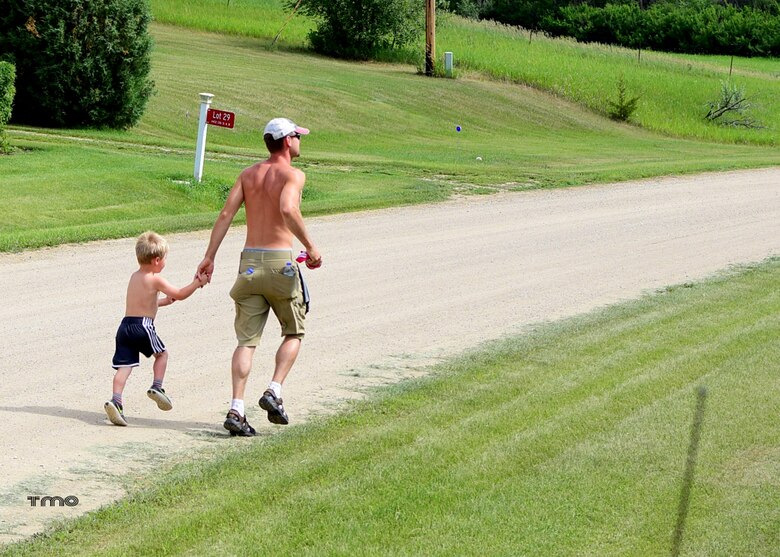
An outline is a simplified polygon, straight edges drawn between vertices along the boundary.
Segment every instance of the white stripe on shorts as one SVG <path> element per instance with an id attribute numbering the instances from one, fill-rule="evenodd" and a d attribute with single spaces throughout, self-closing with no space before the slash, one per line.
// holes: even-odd
<path id="1" fill-rule="evenodd" d="M 164 347 L 162 343 L 157 335 L 151 318 L 145 317 L 143 319 L 143 326 L 147 333 L 152 348 L 154 353 L 159 353 L 164 351 Z"/>

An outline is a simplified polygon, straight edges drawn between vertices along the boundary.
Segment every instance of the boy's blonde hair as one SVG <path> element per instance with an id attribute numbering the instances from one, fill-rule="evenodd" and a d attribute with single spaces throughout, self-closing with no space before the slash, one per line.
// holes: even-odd
<path id="1" fill-rule="evenodd" d="M 168 253 L 169 249 L 167 241 L 160 235 L 152 231 L 147 231 L 140 235 L 137 239 L 135 250 L 137 258 L 139 264 L 150 264 L 155 257 L 164 258 Z"/>

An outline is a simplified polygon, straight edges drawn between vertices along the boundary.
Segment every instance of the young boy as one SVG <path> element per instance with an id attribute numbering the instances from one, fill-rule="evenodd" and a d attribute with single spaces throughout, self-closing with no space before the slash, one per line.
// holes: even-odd
<path id="1" fill-rule="evenodd" d="M 153 371 L 154 381 L 147 394 L 161 410 L 172 410 L 172 403 L 162 387 L 168 359 L 166 348 L 156 333 L 153 322 L 158 308 L 189 297 L 194 291 L 207 283 L 207 276 L 199 274 L 189 285 L 182 288 L 175 288 L 159 274 L 165 267 L 168 250 L 167 240 L 150 230 L 138 237 L 135 250 L 140 269 L 131 275 L 127 290 L 125 316 L 116 333 L 116 347 L 112 366 L 116 371 L 113 381 L 113 398 L 104 405 L 105 412 L 112 423 L 119 426 L 127 426 L 127 421 L 123 413 L 122 393 L 132 368 L 140 365 L 140 353 L 154 357 Z M 158 298 L 158 293 L 165 294 L 165 298 Z"/>

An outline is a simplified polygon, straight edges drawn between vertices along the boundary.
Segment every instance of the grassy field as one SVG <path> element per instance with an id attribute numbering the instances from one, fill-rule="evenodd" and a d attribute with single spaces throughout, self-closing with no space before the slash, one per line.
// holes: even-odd
<path id="1" fill-rule="evenodd" d="M 30 129 L 16 126 L 8 130 L 13 144 L 21 148 L 14 155 L 0 158 L 0 211 L 9 216 L 0 223 L 0 250 L 9 251 L 70 242 L 132 236 L 150 227 L 165 232 L 209 227 L 226 191 L 242 167 L 264 156 L 261 135 L 266 120 L 284 113 L 314 130 L 303 143 L 302 168 L 308 173 L 304 210 L 310 215 L 443 200 L 454 194 L 488 193 L 499 190 L 566 186 L 660 175 L 763 166 L 780 163 L 776 147 L 716 144 L 661 136 L 633 126 L 616 124 L 570 102 L 527 87 L 481 79 L 436 80 L 419 77 L 410 66 L 347 63 L 290 51 L 268 51 L 261 40 L 205 33 L 155 24 L 152 29 L 154 37 L 153 77 L 158 87 L 139 126 L 127 131 Z M 193 188 L 184 184 L 192 174 L 199 94 L 202 90 L 215 94 L 214 107 L 236 112 L 235 129 L 209 128 L 205 183 Z M 284 75 L 284 87 L 268 77 Z"/>
<path id="2" fill-rule="evenodd" d="M 542 327 L 522 337 L 497 343 L 434 370 L 433 376 L 383 390 L 349 410 L 251 443 L 245 450 L 211 460 L 182 463 L 126 499 L 26 543 L 7 547 L 2 555 L 419 555 L 621 555 L 738 555 L 742 557 L 780 555 L 780 484 L 777 480 L 780 461 L 780 343 L 780 260 L 776 260 L 707 282 L 674 287 L 592 315 Z M 696 398 L 703 386 L 707 397 Z"/>
<path id="3" fill-rule="evenodd" d="M 639 96 L 638 108 L 631 120 L 647 129 L 674 136 L 735 143 L 780 144 L 780 60 L 751 61 L 747 59 L 735 59 L 730 82 L 744 88 L 746 97 L 754 103 L 752 115 L 764 125 L 765 129 L 751 129 L 717 126 L 704 120 L 709 102 L 718 100 L 722 82 L 729 80 L 729 58 L 685 56 L 663 53 L 643 52 L 639 58 L 637 51 L 603 45 L 578 43 L 572 40 L 547 38 L 539 35 L 529 36 L 528 32 L 487 22 L 471 22 L 458 18 L 446 18 L 438 31 L 437 48 L 454 52 L 463 67 L 479 71 L 497 78 L 531 85 L 586 106 L 599 114 L 608 114 L 608 102 L 617 99 L 617 82 L 622 78 L 630 96 Z"/>
<path id="4" fill-rule="evenodd" d="M 663 53 L 643 52 L 639 59 L 636 51 L 602 45 L 582 44 L 563 39 L 549 39 L 536 33 L 531 41 L 527 31 L 488 22 L 474 22 L 440 11 L 437 20 L 437 52 L 453 51 L 459 73 L 477 72 L 491 78 L 525 84 L 580 104 L 602 115 L 607 114 L 608 102 L 616 100 L 618 80 L 622 77 L 630 94 L 640 98 L 638 109 L 632 121 L 660 133 L 709 141 L 778 145 L 780 141 L 780 60 L 735 58 L 732 65 L 731 57 L 674 55 Z M 286 48 L 301 49 L 307 46 L 306 35 L 316 22 L 299 15 L 294 16 L 285 27 L 289 14 L 283 10 L 282 0 L 236 0 L 227 4 L 222 0 L 154 0 L 152 4 L 157 21 L 204 30 L 225 32 L 254 37 L 269 45 L 280 29 L 284 29 L 277 44 Z M 738 129 L 708 124 L 704 119 L 708 102 L 718 100 L 721 81 L 729 80 L 744 88 L 746 96 L 754 103 L 753 116 L 764 125 L 764 129 Z M 418 44 L 403 52 L 386 53 L 385 60 L 420 65 L 424 46 L 422 36 Z"/>

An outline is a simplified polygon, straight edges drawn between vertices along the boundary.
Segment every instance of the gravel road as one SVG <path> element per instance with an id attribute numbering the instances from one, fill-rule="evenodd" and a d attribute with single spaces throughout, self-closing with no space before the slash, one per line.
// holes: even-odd
<path id="1" fill-rule="evenodd" d="M 309 227 L 324 256 L 323 268 L 306 272 L 313 298 L 302 352 L 284 388 L 285 405 L 293 423 L 300 423 L 315 414 L 335 411 L 343 400 L 361 396 L 368 388 L 424 373 L 426 366 L 492 339 L 524 332 L 531 324 L 563 318 L 635 297 L 663 286 L 702 278 L 735 264 L 759 261 L 780 253 L 780 172 L 779 168 L 666 178 L 566 189 L 467 197 L 439 204 L 309 219 Z M 41 530 L 54 518 L 86 512 L 125 494 L 128 475 L 147 473 L 162 462 L 202 449 L 219 449 L 253 440 L 229 438 L 221 425 L 230 402 L 230 357 L 235 343 L 232 330 L 233 308 L 228 296 L 243 243 L 243 227 L 232 228 L 219 253 L 213 282 L 187 300 L 159 310 L 156 328 L 171 353 L 165 387 L 175 403 L 172 412 L 161 412 L 144 394 L 151 381 L 151 362 L 146 359 L 130 378 L 124 397 L 129 428 L 114 427 L 104 418 L 103 403 L 111 394 L 113 336 L 123 313 L 126 281 L 135 268 L 133 238 L 1 255 L 0 318 L 3 357 L 0 361 L 0 447 L 0 543 L 15 540 Z M 272 358 L 279 341 L 277 324 L 270 319 L 248 386 L 248 418 L 263 436 L 275 430 L 255 403 L 269 380 Z M 188 283 L 206 247 L 208 231 L 168 235 L 171 251 L 164 275 L 176 285 Z M 31 506 L 30 496 L 76 496 L 79 505 L 59 507 Z"/>

